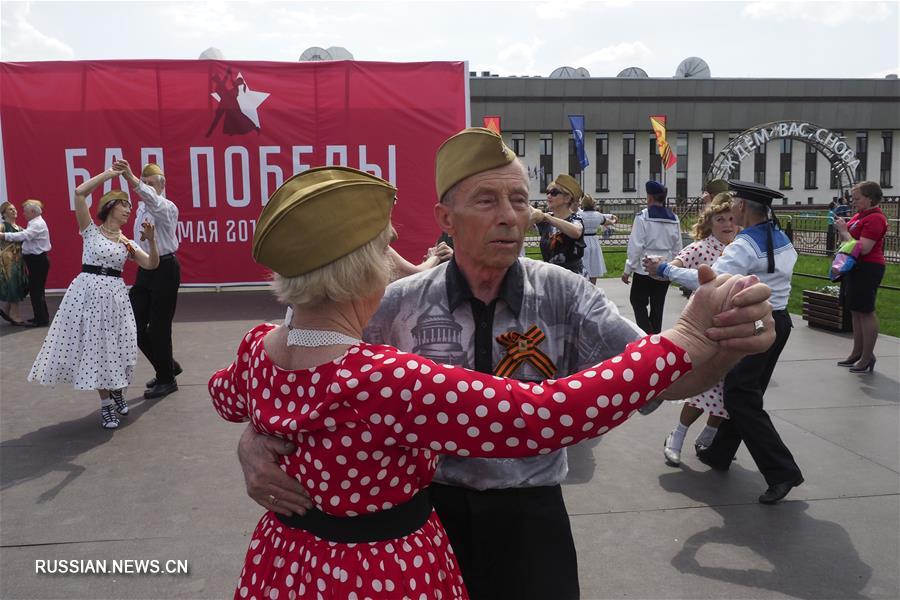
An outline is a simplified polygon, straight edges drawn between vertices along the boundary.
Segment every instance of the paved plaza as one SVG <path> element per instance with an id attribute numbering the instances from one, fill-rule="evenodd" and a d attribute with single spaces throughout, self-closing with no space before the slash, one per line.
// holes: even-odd
<path id="1" fill-rule="evenodd" d="M 744 448 L 728 473 L 711 472 L 687 450 L 702 424 L 698 422 L 689 432 L 681 468 L 667 467 L 662 458 L 663 439 L 675 422 L 681 405 L 667 404 L 648 417 L 637 416 L 602 439 L 569 450 L 570 473 L 564 489 L 578 551 L 583 599 L 899 598 L 900 587 L 900 339 L 882 336 L 876 349 L 877 371 L 873 376 L 854 375 L 834 365 L 849 349 L 848 336 L 812 329 L 794 315 L 795 327 L 769 388 L 765 403 L 775 424 L 803 470 L 806 481 L 777 506 L 762 506 L 755 500 L 766 486 Z M 126 392 L 133 410 L 117 432 L 100 429 L 96 393 L 31 385 L 24 380 L 47 330 L 0 326 L 0 599 L 85 598 L 231 598 L 250 535 L 263 509 L 247 498 L 234 449 L 244 426 L 224 422 L 211 408 L 205 385 L 212 371 L 230 363 L 242 333 L 260 321 L 278 319 L 284 312 L 266 291 L 182 292 L 175 324 L 175 356 L 186 369 L 179 379 L 180 392 L 158 401 L 142 400 L 143 382 L 153 376 L 147 361 L 140 355 L 134 385 Z M 36 575 L 36 561 L 57 559 L 187 560 L 189 573 L 176 575 L 116 574 Z M 622 313 L 631 317 L 627 287 L 617 279 L 600 282 Z M 671 323 L 686 301 L 673 289 L 668 296 L 665 325 Z M 60 303 L 51 297 L 51 312 Z"/>

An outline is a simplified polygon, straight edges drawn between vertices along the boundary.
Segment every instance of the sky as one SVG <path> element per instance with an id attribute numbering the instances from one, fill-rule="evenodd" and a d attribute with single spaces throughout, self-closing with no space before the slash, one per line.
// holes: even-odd
<path id="1" fill-rule="evenodd" d="M 712 77 L 877 78 L 900 71 L 900 0 L 881 2 L 828 2 L 712 1 L 708 2 L 592 1 L 571 0 L 566 2 L 338 2 L 114 2 L 34 2 L 0 1 L 0 58 L 5 61 L 128 59 L 196 59 L 208 46 L 220 49 L 227 60 L 296 61 L 307 47 L 344 47 L 359 61 L 468 61 L 470 71 L 488 71 L 504 76 L 548 76 L 558 66 L 584 67 L 595 77 L 612 77 L 631 65 L 641 67 L 652 77 L 672 77 L 682 59 L 698 55 L 708 63 Z"/>

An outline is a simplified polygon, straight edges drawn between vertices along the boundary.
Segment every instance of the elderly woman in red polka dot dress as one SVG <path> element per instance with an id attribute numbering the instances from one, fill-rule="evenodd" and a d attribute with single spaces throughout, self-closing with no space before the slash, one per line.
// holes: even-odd
<path id="1" fill-rule="evenodd" d="M 696 241 L 685 247 L 669 264 L 692 269 L 698 269 L 700 265 L 711 265 L 719 258 L 726 246 L 732 242 L 739 229 L 734 220 L 731 209 L 732 194 L 725 192 L 716 195 L 701 213 L 693 227 L 692 234 Z M 707 424 L 697 437 L 694 443 L 696 449 L 708 447 L 717 433 L 719 424 L 729 417 L 723 402 L 724 379 L 702 394 L 686 399 L 681 411 L 678 424 L 666 437 L 664 445 L 664 458 L 669 465 L 676 466 L 680 465 L 681 450 L 688 429 L 704 412 L 708 413 Z M 649 273 L 655 273 L 660 260 L 646 259 L 645 266 Z"/>
<path id="2" fill-rule="evenodd" d="M 267 511 L 254 531 L 234 598 L 468 598 L 457 561 L 426 493 L 440 453 L 462 456 L 517 457 L 541 454 L 608 432 L 698 364 L 708 361 L 722 346 L 704 335 L 716 314 L 731 306 L 763 301 L 769 290 L 751 278 L 721 277 L 699 289 L 675 328 L 630 344 L 622 354 L 576 375 L 538 384 L 506 379 L 434 362 L 387 346 L 361 343 L 362 330 L 378 306 L 390 274 L 387 256 L 395 188 L 376 177 L 346 167 L 311 169 L 288 180 L 275 192 L 259 218 L 253 244 L 254 260 L 274 271 L 273 287 L 279 299 L 293 307 L 292 321 L 282 327 L 266 324 L 255 327 L 241 341 L 234 364 L 214 374 L 208 385 L 214 407 L 223 418 L 236 422 L 250 420 L 258 431 L 293 441 L 299 450 L 283 459 L 282 468 L 310 492 L 315 507 L 303 515 L 284 516 Z M 707 269 L 702 278 L 710 282 L 714 275 Z"/>

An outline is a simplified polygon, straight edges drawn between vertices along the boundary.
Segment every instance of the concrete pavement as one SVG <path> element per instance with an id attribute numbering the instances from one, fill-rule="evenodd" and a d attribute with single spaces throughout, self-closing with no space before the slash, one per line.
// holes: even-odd
<path id="1" fill-rule="evenodd" d="M 806 482 L 775 507 L 756 503 L 766 485 L 743 447 L 729 473 L 711 472 L 686 450 L 681 468 L 666 467 L 662 455 L 663 438 L 674 424 L 681 406 L 669 403 L 647 417 L 638 416 L 604 438 L 570 450 L 570 475 L 564 488 L 578 550 L 582 598 L 900 598 L 900 339 L 881 336 L 876 352 L 879 359 L 875 375 L 853 375 L 833 364 L 849 351 L 848 336 L 811 329 L 795 315 L 795 327 L 765 400 L 775 425 L 804 471 Z M 142 400 L 143 382 L 153 375 L 141 355 L 134 384 L 127 392 L 133 410 L 119 430 L 110 432 L 99 429 L 96 394 L 39 387 L 24 380 L 47 330 L 0 327 L 0 598 L 230 598 L 260 508 L 246 497 L 234 450 L 243 427 L 224 422 L 213 412 L 204 387 L 212 371 L 230 362 L 241 335 L 252 325 L 284 314 L 266 292 L 240 291 L 223 293 L 182 293 L 175 326 L 175 354 L 186 370 L 179 378 L 179 392 L 159 401 Z M 54 559 L 186 560 L 190 573 L 170 575 L 35 574 L 36 561 Z M 601 280 L 602 286 L 628 317 L 627 287 L 617 280 Z M 686 300 L 672 290 L 666 305 L 666 325 L 672 322 Z M 698 422 L 688 434 L 686 449 L 700 429 Z"/>

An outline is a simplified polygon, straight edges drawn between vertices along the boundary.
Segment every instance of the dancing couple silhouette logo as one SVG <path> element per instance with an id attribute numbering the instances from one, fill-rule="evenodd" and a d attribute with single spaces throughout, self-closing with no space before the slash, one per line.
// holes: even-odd
<path id="1" fill-rule="evenodd" d="M 214 73 L 211 78 L 210 84 L 214 91 L 210 94 L 219 104 L 205 137 L 210 137 L 221 120 L 222 132 L 227 135 L 240 135 L 255 131 L 258 135 L 261 131 L 258 110 L 259 106 L 269 97 L 269 93 L 251 90 L 241 71 L 235 77 L 230 66 L 223 76 Z"/>

